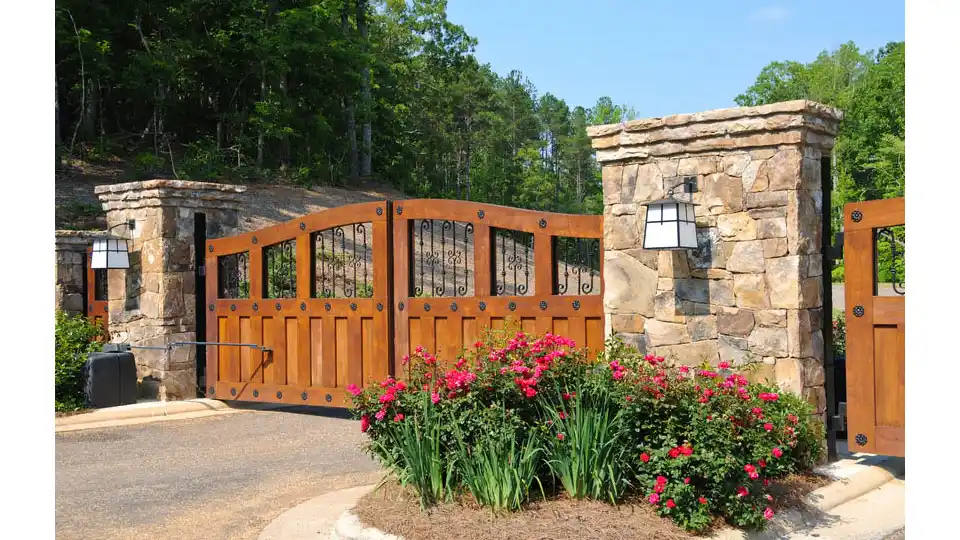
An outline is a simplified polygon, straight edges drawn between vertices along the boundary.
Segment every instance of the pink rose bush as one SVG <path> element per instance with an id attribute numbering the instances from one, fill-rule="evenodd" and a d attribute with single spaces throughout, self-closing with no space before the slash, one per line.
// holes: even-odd
<path id="1" fill-rule="evenodd" d="M 776 503 L 767 491 L 771 480 L 810 469 L 820 456 L 823 429 L 804 400 L 771 386 L 751 382 L 727 362 L 693 367 L 672 365 L 663 358 L 643 354 L 613 338 L 594 361 L 570 339 L 552 334 L 535 337 L 518 332 L 477 341 L 458 358 L 441 361 L 419 346 L 403 363 L 403 373 L 364 389 L 348 388 L 360 426 L 369 439 L 367 450 L 420 493 L 424 506 L 466 492 L 495 511 L 520 509 L 532 499 L 564 492 L 569 498 L 605 500 L 614 503 L 637 497 L 688 530 L 703 531 L 717 514 L 738 526 L 760 528 L 775 515 Z"/>

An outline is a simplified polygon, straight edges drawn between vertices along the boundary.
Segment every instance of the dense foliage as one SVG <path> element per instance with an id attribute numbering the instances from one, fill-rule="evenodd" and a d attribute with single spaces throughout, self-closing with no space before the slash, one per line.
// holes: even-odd
<path id="1" fill-rule="evenodd" d="M 754 84 L 734 99 L 739 105 L 750 106 L 799 99 L 809 99 L 840 108 L 845 112 L 835 147 L 834 191 L 832 199 L 833 231 L 840 231 L 842 223 L 842 207 L 847 202 L 900 197 L 904 196 L 905 176 L 905 42 L 889 43 L 878 51 L 861 52 L 852 41 L 829 53 L 824 51 L 811 63 L 773 62 L 762 69 Z M 877 275 L 881 282 L 890 282 L 894 277 L 903 280 L 903 260 L 890 260 L 890 247 L 879 245 L 881 264 Z M 904 242 L 904 232 L 902 226 L 894 231 L 900 243 Z M 834 274 L 835 280 L 842 281 L 844 273 L 840 270 Z M 896 277 L 890 268 L 897 270 Z"/>
<path id="2" fill-rule="evenodd" d="M 446 0 L 243 0 L 239 1 L 169 0 L 102 3 L 85 0 L 56 0 L 57 141 L 60 151 L 89 160 L 128 157 L 139 176 L 244 181 L 263 179 L 354 185 L 360 177 L 390 182 L 412 196 L 450 197 L 541 209 L 600 213 L 601 203 L 599 172 L 584 128 L 590 124 L 619 122 L 634 113 L 604 97 L 591 108 L 570 105 L 549 93 L 541 93 L 517 70 L 501 77 L 471 54 L 477 41 L 446 17 Z"/>
<path id="3" fill-rule="evenodd" d="M 98 351 L 105 336 L 101 326 L 93 323 L 87 318 L 81 315 L 72 316 L 57 310 L 55 317 L 55 410 L 60 411 L 72 411 L 84 407 L 84 365 L 88 353 Z"/>
<path id="4" fill-rule="evenodd" d="M 617 502 L 640 499 L 687 529 L 703 531 L 717 514 L 739 526 L 760 527 L 774 515 L 776 504 L 767 491 L 770 480 L 808 469 L 820 458 L 823 427 L 811 417 L 809 405 L 794 394 L 779 394 L 774 387 L 752 383 L 725 364 L 697 368 L 667 366 L 662 357 L 644 356 L 612 337 L 598 362 L 590 362 L 570 339 L 548 334 L 536 340 L 521 333 L 478 341 L 454 363 L 445 364 L 421 348 L 405 361 L 406 380 L 391 379 L 363 390 L 352 386 L 353 410 L 369 440 L 368 451 L 418 493 L 423 507 L 466 494 L 495 511 L 517 510 L 532 499 L 560 494 L 573 498 Z"/>

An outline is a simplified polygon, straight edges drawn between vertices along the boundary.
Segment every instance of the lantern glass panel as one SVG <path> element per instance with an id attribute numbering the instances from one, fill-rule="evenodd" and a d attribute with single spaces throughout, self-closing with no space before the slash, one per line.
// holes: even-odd
<path id="1" fill-rule="evenodd" d="M 662 215 L 661 205 L 655 204 L 647 207 L 647 216 L 646 218 L 647 222 L 654 221 L 661 221 Z"/>
<path id="2" fill-rule="evenodd" d="M 681 247 L 694 249 L 697 248 L 697 243 L 695 223 L 691 222 L 680 222 L 679 224 L 680 239 L 679 237 Z"/>
<path id="3" fill-rule="evenodd" d="M 676 203 L 668 203 L 663 205 L 663 215 L 662 220 L 664 221 L 677 220 L 678 216 L 677 205 Z"/>

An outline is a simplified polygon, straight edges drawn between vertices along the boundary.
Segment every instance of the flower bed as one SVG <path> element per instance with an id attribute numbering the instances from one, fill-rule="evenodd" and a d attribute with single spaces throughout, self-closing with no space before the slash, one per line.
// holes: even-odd
<path id="1" fill-rule="evenodd" d="M 466 496 L 497 513 L 522 510 L 533 501 L 555 499 L 603 501 L 614 505 L 642 499 L 650 510 L 691 531 L 703 531 L 718 517 L 740 527 L 759 528 L 775 514 L 776 502 L 770 492 L 770 481 L 810 469 L 820 456 L 823 427 L 812 419 L 809 405 L 796 395 L 778 393 L 775 387 L 752 383 L 725 363 L 697 368 L 667 366 L 662 358 L 642 355 L 615 338 L 609 341 L 598 362 L 590 362 L 570 339 L 549 334 L 533 340 L 520 332 L 508 337 L 491 336 L 475 345 L 447 367 L 421 348 L 405 360 L 405 380 L 389 379 L 364 391 L 353 387 L 353 410 L 369 440 L 366 449 L 417 495 L 421 509 Z"/>

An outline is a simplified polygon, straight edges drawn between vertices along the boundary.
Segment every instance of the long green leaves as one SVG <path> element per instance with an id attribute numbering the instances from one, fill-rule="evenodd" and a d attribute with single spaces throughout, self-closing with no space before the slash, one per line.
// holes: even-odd
<path id="1" fill-rule="evenodd" d="M 621 498 L 628 484 L 623 458 L 628 445 L 620 438 L 623 431 L 622 415 L 619 408 L 613 406 L 610 396 L 603 390 L 595 389 L 584 395 L 582 387 L 571 400 L 558 399 L 544 408 L 545 416 L 550 419 L 553 428 L 556 432 L 556 441 L 551 452 L 552 458 L 547 462 L 552 472 L 569 496 L 576 499 L 590 498 L 614 503 Z"/>
<path id="2" fill-rule="evenodd" d="M 395 449 L 392 453 L 388 448 L 381 448 L 376 454 L 381 456 L 392 455 L 397 457 L 383 464 L 394 472 L 402 485 L 412 487 L 418 494 L 422 509 L 439 501 L 449 499 L 452 494 L 451 488 L 457 459 L 444 454 L 441 438 L 441 422 L 438 411 L 430 402 L 429 395 L 425 394 L 421 396 L 419 409 L 416 413 L 420 418 L 408 418 L 399 421 L 399 429 L 390 431 L 390 436 L 377 444 L 390 445 Z"/>
<path id="3" fill-rule="evenodd" d="M 482 437 L 472 448 L 468 447 L 461 429 L 457 425 L 454 430 L 457 440 L 458 460 L 460 464 L 461 480 L 480 505 L 489 507 L 495 512 L 519 509 L 527 499 L 534 482 L 538 485 L 543 496 L 543 487 L 537 476 L 543 457 L 543 449 L 540 436 L 533 430 L 523 433 L 516 429 L 501 431 Z"/>

